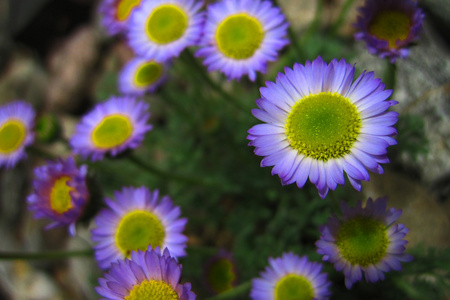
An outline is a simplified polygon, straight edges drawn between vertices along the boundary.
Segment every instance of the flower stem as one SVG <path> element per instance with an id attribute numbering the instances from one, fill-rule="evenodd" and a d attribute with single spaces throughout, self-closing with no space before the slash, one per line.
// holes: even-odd
<path id="1" fill-rule="evenodd" d="M 74 257 L 86 257 L 93 256 L 93 249 L 86 249 L 84 250 L 60 251 L 31 252 L 6 252 L 0 251 L 0 260 L 43 260 L 64 259 Z"/>
<path id="2" fill-rule="evenodd" d="M 396 80 L 396 65 L 395 63 L 391 63 L 388 59 L 385 59 L 385 67 L 383 75 L 383 82 L 386 86 L 386 89 L 393 89 L 395 88 Z"/>
<path id="3" fill-rule="evenodd" d="M 330 35 L 335 35 L 340 28 L 344 23 L 347 15 L 355 0 L 346 0 L 346 1 L 343 5 L 341 10 L 335 22 L 331 25 L 330 30 Z"/>
<path id="4" fill-rule="evenodd" d="M 248 114 L 248 110 L 239 102 L 232 96 L 223 90 L 218 84 L 214 82 L 206 72 L 203 66 L 201 65 L 190 51 L 188 48 L 184 52 L 186 59 L 187 63 L 189 63 L 197 72 L 208 85 L 225 99 L 233 105 L 238 109 Z"/>
<path id="5" fill-rule="evenodd" d="M 164 171 L 144 161 L 133 154 L 130 154 L 126 157 L 137 166 L 145 170 L 158 176 L 168 180 L 172 179 L 178 181 L 188 184 L 217 187 L 217 184 L 213 183 L 212 181 L 194 177 L 190 176 L 186 176 L 174 174 Z"/>
<path id="6" fill-rule="evenodd" d="M 248 293 L 251 288 L 251 282 L 246 282 L 237 286 L 232 289 L 213 297 L 207 298 L 207 300 L 219 300 L 232 299 L 236 299 L 236 297 L 243 294 Z"/>

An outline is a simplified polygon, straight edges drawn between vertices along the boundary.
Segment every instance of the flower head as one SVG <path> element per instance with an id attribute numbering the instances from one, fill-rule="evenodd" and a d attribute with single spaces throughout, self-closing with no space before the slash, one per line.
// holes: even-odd
<path id="1" fill-rule="evenodd" d="M 30 211 L 34 211 L 34 217 L 38 219 L 41 218 L 50 218 L 53 222 L 47 228 L 47 229 L 59 226 L 69 226 L 69 232 L 74 236 L 76 221 L 82 216 L 85 206 L 89 199 L 89 193 L 86 182 L 87 166 L 83 165 L 78 168 L 73 157 L 68 157 L 66 160 L 60 159 L 55 162 L 49 162 L 45 165 L 35 168 L 34 172 L 35 176 L 33 183 L 33 192 L 27 199 Z"/>
<path id="2" fill-rule="evenodd" d="M 168 248 L 175 257 L 184 256 L 187 238 L 183 233 L 187 218 L 179 218 L 181 212 L 179 206 L 174 206 L 168 195 L 159 199 L 159 191 L 155 190 L 153 193 L 144 187 L 139 188 L 123 188 L 122 191 L 114 193 L 116 201 L 107 198 L 106 201 L 108 208 L 101 211 L 95 219 L 96 226 L 98 227 L 92 230 L 92 240 L 98 243 L 94 248 L 96 258 L 101 268 L 105 269 L 109 267 L 112 262 L 129 256 L 131 252 L 139 249 L 144 251 L 150 245 L 154 247 Z"/>
<path id="3" fill-rule="evenodd" d="M 109 34 L 114 35 L 120 33 L 125 33 L 127 30 L 127 23 L 134 9 L 138 7 L 143 1 L 141 0 L 103 0 L 99 7 L 99 12 L 102 17 L 102 25 L 108 30 Z"/>
<path id="4" fill-rule="evenodd" d="M 0 167 L 12 168 L 21 159 L 26 158 L 25 147 L 33 143 L 34 139 L 34 134 L 32 131 L 34 124 L 35 113 L 31 105 L 24 101 L 17 100 L 10 103 L 0 106 Z"/>
<path id="5" fill-rule="evenodd" d="M 90 156 L 93 161 L 102 159 L 107 152 L 114 156 L 127 149 L 133 149 L 138 147 L 143 140 L 146 132 L 152 129 L 152 125 L 146 124 L 150 116 L 148 112 L 149 105 L 142 101 L 138 101 L 130 97 L 111 97 L 108 101 L 97 105 L 94 109 L 83 117 L 81 121 L 76 127 L 75 132 L 70 141 L 72 147 L 75 154 L 79 154 L 86 159 Z"/>
<path id="6" fill-rule="evenodd" d="M 130 19 L 129 28 L 127 35 L 130 46 L 133 48 L 136 54 L 146 59 L 161 62 L 177 56 L 187 47 L 197 44 L 202 34 L 204 19 L 204 13 L 199 11 L 204 3 L 193 0 L 154 0 L 144 2 L 139 8 L 134 11 Z"/>
<path id="7" fill-rule="evenodd" d="M 104 274 L 104 278 L 99 278 L 99 282 L 100 286 L 95 288 L 98 293 L 105 299 L 112 300 L 124 299 L 131 300 L 147 299 L 158 300 L 195 300 L 196 296 L 191 290 L 191 283 L 180 284 L 182 268 L 171 255 L 167 247 L 162 254 L 158 246 L 153 251 L 150 246 L 145 252 L 139 250 L 131 252 L 131 259 L 120 260 L 112 263 L 109 271 Z"/>
<path id="8" fill-rule="evenodd" d="M 361 14 L 354 25 L 358 31 L 355 35 L 355 39 L 360 40 L 364 40 L 370 53 L 378 55 L 382 58 L 389 58 L 393 64 L 398 57 L 404 58 L 407 57 L 409 51 L 406 47 L 412 42 L 417 39 L 422 26 L 424 15 L 421 9 L 417 6 L 417 2 L 410 0 L 366 0 L 365 5 L 359 9 Z"/>
<path id="9" fill-rule="evenodd" d="M 218 294 L 222 293 L 231 289 L 236 285 L 237 281 L 237 275 L 236 264 L 232 256 L 232 254 L 222 249 L 221 249 L 219 253 L 211 258 L 207 263 L 204 272 L 203 276 L 206 283 L 209 288 L 214 294 Z"/>
<path id="10" fill-rule="evenodd" d="M 404 238 L 408 230 L 403 224 L 393 224 L 403 212 L 394 208 L 386 210 L 387 198 L 379 198 L 374 201 L 369 198 L 364 208 L 360 200 L 354 208 L 350 208 L 345 202 L 341 202 L 342 220 L 335 216 L 331 217 L 326 224 L 320 227 L 321 235 L 320 240 L 316 242 L 317 252 L 323 255 L 323 260 L 333 263 L 337 271 L 344 271 L 346 288 L 350 289 L 355 282 L 361 280 L 363 272 L 367 281 L 374 282 L 384 279 L 384 273 L 393 270 L 401 270 L 400 262 L 407 262 L 412 260 L 412 256 L 404 253 L 407 242 Z"/>
<path id="11" fill-rule="evenodd" d="M 322 264 L 309 262 L 306 256 L 300 257 L 290 252 L 291 253 L 284 253 L 280 258 L 269 258 L 269 266 L 260 274 L 262 278 L 253 279 L 250 297 L 254 300 L 285 300 L 308 299 L 320 300 L 327 299 L 330 294 L 328 290 L 330 283 L 327 279 L 326 273 L 321 273 Z"/>
<path id="12" fill-rule="evenodd" d="M 256 78 L 256 72 L 266 73 L 267 61 L 274 61 L 277 57 L 279 51 L 289 42 L 286 37 L 288 24 L 279 8 L 272 6 L 271 2 L 258 0 L 224 0 L 208 6 L 208 14 L 204 36 L 201 42 L 202 47 L 195 55 L 205 57 L 204 63 L 209 71 L 220 70 L 230 79 L 239 79 L 247 74 L 253 82 Z"/>
<path id="13" fill-rule="evenodd" d="M 127 64 L 120 73 L 119 80 L 119 89 L 122 94 L 139 96 L 144 94 L 147 92 L 153 92 L 165 81 L 169 65 L 166 63 L 161 63 L 151 60 L 150 61 L 139 57 L 136 57 Z"/>
<path id="14" fill-rule="evenodd" d="M 275 82 L 266 82 L 267 87 L 260 88 L 262 98 L 256 101 L 259 108 L 252 111 L 255 117 L 266 123 L 256 125 L 249 130 L 249 144 L 256 147 L 254 151 L 256 155 L 265 156 L 260 166 L 274 166 L 271 174 L 278 174 L 283 184 L 290 184 L 296 182 L 298 187 L 302 188 L 308 178 L 318 188 L 320 197 L 324 198 L 330 189 L 334 190 L 338 184 L 345 184 L 344 171 L 355 189 L 361 190 L 361 180 L 369 180 L 368 170 L 379 174 L 384 172 L 379 164 L 389 162 L 386 148 L 397 143 L 392 137 L 397 131 L 391 126 L 397 122 L 397 112 L 385 112 L 389 107 L 397 103 L 396 101 L 385 101 L 391 94 L 392 90 L 384 90 L 385 85 L 379 79 L 375 79 L 373 72 L 363 73 L 353 82 L 355 68 L 343 60 L 332 60 L 328 65 L 320 57 L 312 62 L 307 61 L 305 65 L 295 64 L 293 69 L 285 68 L 285 74 L 279 73 Z"/>

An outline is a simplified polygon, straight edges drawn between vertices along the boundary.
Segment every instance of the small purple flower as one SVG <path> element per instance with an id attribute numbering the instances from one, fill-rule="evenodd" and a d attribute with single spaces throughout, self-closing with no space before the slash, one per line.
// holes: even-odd
<path id="1" fill-rule="evenodd" d="M 24 101 L 17 100 L 10 103 L 0 106 L 0 167 L 4 166 L 8 169 L 14 167 L 19 160 L 26 158 L 25 147 L 33 143 L 34 139 L 33 127 L 34 127 L 35 112 L 30 104 Z"/>
<path id="2" fill-rule="evenodd" d="M 129 44 L 134 50 L 137 55 L 146 59 L 163 62 L 171 58 L 176 57 L 186 48 L 197 44 L 203 33 L 204 13 L 199 11 L 204 4 L 196 0 L 153 0 L 143 2 L 141 6 L 132 13 L 128 27 L 127 37 Z"/>
<path id="3" fill-rule="evenodd" d="M 409 0 L 366 0 L 365 6 L 358 8 L 361 14 L 354 25 L 358 31 L 355 35 L 355 40 L 365 40 L 368 50 L 371 54 L 378 55 L 382 58 L 388 58 L 393 64 L 398 57 L 407 58 L 409 50 L 407 46 L 417 39 L 422 26 L 424 15 L 421 9 L 417 6 L 417 2 Z"/>
<path id="4" fill-rule="evenodd" d="M 138 57 L 136 57 L 129 62 L 128 62 L 119 75 L 119 89 L 122 94 L 140 96 L 146 93 L 152 93 L 166 80 L 169 66 L 169 63 L 160 63 L 150 60 L 151 61 Z"/>
<path id="5" fill-rule="evenodd" d="M 121 33 L 126 33 L 127 29 L 127 23 L 134 9 L 136 9 L 141 4 L 142 0 L 103 0 L 99 6 L 98 12 L 101 16 L 102 20 L 102 24 L 109 33 L 111 35 L 115 35 Z"/>
<path id="6" fill-rule="evenodd" d="M 132 97 L 123 96 L 125 97 L 112 97 L 107 101 L 98 105 L 90 112 L 83 117 L 81 121 L 76 127 L 74 135 L 69 140 L 75 154 L 80 154 L 85 160 L 90 156 L 92 161 L 101 160 L 107 152 L 114 156 L 127 149 L 136 149 L 142 142 L 146 132 L 152 129 L 152 125 L 146 124 L 150 116 L 148 112 L 149 105 L 142 101 L 136 100 Z"/>
<path id="7" fill-rule="evenodd" d="M 207 21 L 205 27 L 205 32 L 201 42 L 202 48 L 197 51 L 196 56 L 205 58 L 203 63 L 210 71 L 219 70 L 225 74 L 228 79 L 238 79 L 247 74 L 252 82 L 256 79 L 256 72 L 266 73 L 267 62 L 276 60 L 279 52 L 290 41 L 286 38 L 288 25 L 282 12 L 269 1 L 253 0 L 223 0 L 208 6 Z"/>
<path id="8" fill-rule="evenodd" d="M 300 257 L 290 252 L 291 253 L 284 253 L 280 258 L 269 258 L 269 266 L 260 274 L 261 278 L 253 279 L 252 284 L 252 288 L 250 294 L 251 300 L 270 300 L 293 299 L 304 299 L 323 300 L 328 299 L 330 293 L 328 289 L 331 283 L 327 279 L 327 273 L 321 273 L 322 265 L 318 263 L 309 262 L 306 256 Z"/>
<path id="9" fill-rule="evenodd" d="M 255 147 L 255 155 L 264 156 L 261 167 L 273 166 L 272 174 L 278 174 L 283 185 L 295 183 L 302 189 L 308 178 L 318 188 L 320 197 L 324 198 L 330 189 L 335 190 L 338 184 L 344 185 L 344 171 L 352 185 L 358 192 L 361 188 L 361 180 L 370 180 L 368 170 L 380 174 L 384 172 L 380 164 L 389 162 L 386 148 L 397 143 L 393 137 L 397 132 L 393 126 L 397 121 L 398 113 L 386 110 L 397 102 L 387 100 L 393 91 L 384 89 L 385 85 L 370 72 L 364 72 L 353 82 L 355 68 L 343 60 L 339 61 L 334 59 L 328 64 L 319 57 L 312 62 L 307 61 L 305 65 L 295 64 L 293 69 L 285 67 L 285 74 L 279 73 L 275 83 L 267 81 L 265 87 L 260 88 L 261 99 L 255 100 L 259 108 L 251 110 L 254 116 L 265 123 L 253 126 L 248 132 L 249 145 Z"/>
<path id="10" fill-rule="evenodd" d="M 62 226 L 69 226 L 69 231 L 71 235 L 75 235 L 75 229 L 76 221 L 82 216 L 85 206 L 89 199 L 89 193 L 86 182 L 87 166 L 83 165 L 78 168 L 73 157 L 68 157 L 66 160 L 60 159 L 55 162 L 49 162 L 45 165 L 35 168 L 34 172 L 35 176 L 33 183 L 33 192 L 27 199 L 30 211 L 34 211 L 34 217 L 38 219 L 43 218 L 50 218 L 53 222 L 45 228 L 47 229 Z"/>
<path id="11" fill-rule="evenodd" d="M 180 218 L 181 211 L 179 206 L 174 206 L 171 200 L 168 196 L 164 196 L 160 199 L 158 190 L 152 192 L 146 187 L 138 188 L 123 188 L 122 191 L 114 193 L 116 201 L 106 198 L 105 202 L 108 207 L 100 212 L 95 219 L 97 227 L 92 230 L 92 240 L 97 243 L 94 248 L 97 261 L 102 269 L 108 268 L 112 262 L 129 256 L 131 251 L 141 250 L 145 250 L 148 246 L 166 248 L 167 247 L 174 257 L 180 257 L 186 255 L 185 249 L 187 240 L 187 237 L 182 233 L 187 222 L 187 218 Z"/>
<path id="12" fill-rule="evenodd" d="M 98 294 L 102 296 L 104 300 L 138 299 L 191 300 L 195 300 L 196 296 L 191 290 L 191 283 L 180 284 L 182 268 L 172 256 L 166 247 L 162 255 L 158 246 L 154 250 L 149 246 L 145 252 L 139 250 L 131 252 L 131 259 L 120 260 L 112 263 L 109 271 L 104 274 L 104 278 L 99 278 L 99 287 L 95 288 Z"/>
<path id="13" fill-rule="evenodd" d="M 206 284 L 213 294 L 219 294 L 227 291 L 232 289 L 237 283 L 237 272 L 236 263 L 233 258 L 231 253 L 225 250 L 221 249 L 218 254 L 210 258 L 207 263 L 204 269 L 203 277 Z"/>
<path id="14" fill-rule="evenodd" d="M 374 202 L 370 197 L 365 206 L 359 201 L 355 208 L 350 208 L 345 202 L 341 202 L 342 220 L 334 216 L 328 219 L 328 223 L 319 228 L 321 235 L 320 240 L 316 242 L 317 252 L 323 256 L 323 260 L 333 263 L 337 271 L 343 271 L 345 276 L 345 285 L 349 290 L 356 281 L 361 281 L 363 272 L 366 280 L 373 283 L 384 278 L 384 272 L 388 272 L 392 269 L 398 271 L 402 270 L 400 262 L 408 262 L 413 259 L 411 255 L 404 253 L 407 242 L 404 238 L 408 230 L 403 224 L 393 224 L 400 216 L 403 211 L 393 208 L 386 210 L 387 198 L 377 198 Z"/>

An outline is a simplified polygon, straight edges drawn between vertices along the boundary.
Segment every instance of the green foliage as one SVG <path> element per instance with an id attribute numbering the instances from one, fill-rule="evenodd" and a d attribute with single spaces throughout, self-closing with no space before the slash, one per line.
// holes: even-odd
<path id="1" fill-rule="evenodd" d="M 423 119 L 420 115 L 408 114 L 401 114 L 398 121 L 396 126 L 397 128 L 398 134 L 397 138 L 398 144 L 394 149 L 399 153 L 404 153 L 410 157 L 415 160 L 421 155 L 425 156 L 428 152 L 428 140 L 426 136 L 425 129 L 425 124 Z"/>

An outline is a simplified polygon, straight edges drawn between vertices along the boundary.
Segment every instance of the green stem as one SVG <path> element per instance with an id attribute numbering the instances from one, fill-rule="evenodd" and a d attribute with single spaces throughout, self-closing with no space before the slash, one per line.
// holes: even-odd
<path id="1" fill-rule="evenodd" d="M 216 185 L 209 180 L 206 180 L 189 176 L 178 175 L 164 171 L 144 161 L 133 154 L 130 154 L 126 157 L 137 166 L 147 171 L 165 179 L 171 179 L 189 184 L 199 185 L 206 186 L 214 186 Z"/>
<path id="2" fill-rule="evenodd" d="M 237 286 L 232 289 L 213 297 L 207 298 L 207 300 L 219 300 L 232 299 L 236 299 L 237 296 L 242 295 L 249 292 L 251 288 L 251 282 L 246 282 Z"/>
<path id="3" fill-rule="evenodd" d="M 88 257 L 93 256 L 93 249 L 87 249 L 85 250 L 59 251 L 32 252 L 6 252 L 0 251 L 0 260 L 43 260 L 64 259 L 74 257 Z"/>
<path id="4" fill-rule="evenodd" d="M 341 10 L 335 22 L 331 26 L 330 31 L 330 35 L 335 35 L 344 23 L 347 15 L 355 0 L 346 0 L 346 1 L 343 5 Z"/>
<path id="5" fill-rule="evenodd" d="M 383 75 L 383 82 L 386 86 L 386 89 L 393 89 L 395 88 L 396 80 L 396 65 L 395 63 L 391 63 L 388 59 L 385 59 L 385 67 Z"/>
<path id="6" fill-rule="evenodd" d="M 317 0 L 316 5 L 316 11 L 313 20 L 308 28 L 302 37 L 300 41 L 300 45 L 304 45 L 318 29 L 320 22 L 322 18 L 324 3 L 325 0 Z"/>
<path id="7" fill-rule="evenodd" d="M 226 92 L 216 83 L 209 76 L 204 68 L 197 60 L 190 51 L 188 48 L 184 52 L 188 62 L 197 72 L 208 85 L 219 94 L 226 100 L 233 105 L 238 109 L 248 114 L 248 110 L 238 101 L 232 96 Z"/>
<path id="8" fill-rule="evenodd" d="M 294 49 L 295 53 L 299 60 L 303 57 L 303 52 L 300 47 L 295 33 L 290 25 L 289 24 L 288 31 L 288 36 L 290 40 L 292 48 Z M 273 4 L 280 9 L 281 9 L 281 7 L 278 2 L 278 0 L 273 0 Z"/>

